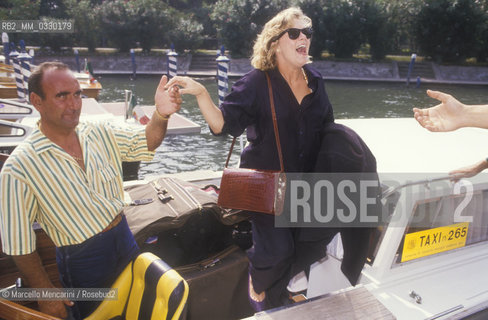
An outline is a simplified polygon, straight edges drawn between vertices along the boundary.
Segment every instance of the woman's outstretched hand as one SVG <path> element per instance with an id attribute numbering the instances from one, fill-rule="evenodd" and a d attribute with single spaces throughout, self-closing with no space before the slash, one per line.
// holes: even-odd
<path id="1" fill-rule="evenodd" d="M 224 123 L 224 119 L 221 110 L 214 104 L 210 95 L 205 87 L 200 83 L 189 77 L 183 76 L 175 76 L 166 84 L 165 89 L 179 87 L 179 94 L 190 94 L 195 96 L 201 112 L 212 131 L 216 134 L 221 133 Z"/>
<path id="2" fill-rule="evenodd" d="M 190 94 L 195 96 L 199 96 L 207 91 L 205 87 L 203 85 L 189 77 L 183 76 L 175 76 L 166 84 L 165 89 L 171 88 L 172 87 L 176 85 L 182 89 L 179 90 L 180 94 Z"/>

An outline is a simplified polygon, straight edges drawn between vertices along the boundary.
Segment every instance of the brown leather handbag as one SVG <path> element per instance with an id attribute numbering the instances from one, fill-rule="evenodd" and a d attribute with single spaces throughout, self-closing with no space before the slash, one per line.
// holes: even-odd
<path id="1" fill-rule="evenodd" d="M 267 73 L 266 74 L 268 85 L 274 131 L 280 164 L 280 171 L 262 170 L 239 168 L 227 168 L 236 138 L 233 139 L 222 176 L 218 201 L 218 205 L 224 208 L 235 209 L 258 212 L 275 215 L 279 215 L 282 213 L 286 188 L 286 176 L 284 172 L 284 167 L 275 109 L 271 82 Z"/>

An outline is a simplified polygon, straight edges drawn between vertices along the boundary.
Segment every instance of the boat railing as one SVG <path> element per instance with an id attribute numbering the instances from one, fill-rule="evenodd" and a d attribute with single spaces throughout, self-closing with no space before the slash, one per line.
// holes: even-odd
<path id="1" fill-rule="evenodd" d="M 401 189 L 411 186 L 419 185 L 423 185 L 426 187 L 425 188 L 429 189 L 429 185 L 434 182 L 442 181 L 447 180 L 457 180 L 463 176 L 460 175 L 447 175 L 443 176 L 420 180 L 406 182 L 406 183 L 396 186 L 391 186 L 385 189 L 382 193 L 382 198 L 384 199 L 395 193 Z"/>
<path id="2" fill-rule="evenodd" d="M 2 108 L 0 108 L 0 119 L 17 119 L 25 117 L 34 115 L 37 111 L 32 105 L 24 103 L 9 99 L 0 99 L 0 104 L 2 104 Z M 8 108 L 8 106 L 13 106 L 13 108 Z"/>
<path id="3" fill-rule="evenodd" d="M 33 128 L 30 126 L 18 123 L 0 119 L 0 137 L 2 138 L 2 142 L 10 143 L 15 142 L 21 142 L 32 132 Z"/>

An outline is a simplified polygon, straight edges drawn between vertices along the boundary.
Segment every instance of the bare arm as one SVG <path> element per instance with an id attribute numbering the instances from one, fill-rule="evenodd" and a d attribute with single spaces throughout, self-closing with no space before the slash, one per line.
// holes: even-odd
<path id="1" fill-rule="evenodd" d="M 461 168 L 451 171 L 449 174 L 453 176 L 454 180 L 458 180 L 461 178 L 467 178 L 472 177 L 476 175 L 482 171 L 488 168 L 488 161 L 484 159 L 474 164 Z"/>
<path id="2" fill-rule="evenodd" d="M 161 144 L 166 134 L 169 117 L 174 113 L 180 110 L 181 104 L 181 99 L 178 87 L 171 87 L 166 90 L 165 86 L 167 82 L 167 77 L 163 75 L 156 90 L 155 97 L 155 107 L 156 109 L 146 127 L 146 137 L 148 148 L 148 150 L 153 151 Z"/>
<path id="3" fill-rule="evenodd" d="M 27 282 L 30 287 L 35 288 L 55 288 L 42 265 L 41 260 L 37 252 L 35 250 L 33 253 L 24 255 L 12 256 L 12 257 L 22 276 Z M 38 302 L 40 311 L 60 318 L 67 318 L 67 312 L 65 306 L 72 306 L 73 302 L 66 300 L 40 300 Z"/>
<path id="4" fill-rule="evenodd" d="M 215 105 L 210 96 L 210 95 L 204 86 L 198 82 L 188 77 L 182 77 L 178 76 L 171 79 L 165 87 L 170 87 L 176 85 L 181 86 L 180 93 L 183 94 L 190 94 L 195 96 L 202 114 L 209 125 L 213 132 L 217 134 L 221 133 L 224 125 L 224 119 L 221 110 Z"/>
<path id="5" fill-rule="evenodd" d="M 422 126 L 430 131 L 441 132 L 452 131 L 462 127 L 471 127 L 488 128 L 488 105 L 465 105 L 449 94 L 437 91 L 427 90 L 427 94 L 431 97 L 440 101 L 441 103 L 434 107 L 423 109 L 413 108 L 414 116 L 421 126 Z"/>

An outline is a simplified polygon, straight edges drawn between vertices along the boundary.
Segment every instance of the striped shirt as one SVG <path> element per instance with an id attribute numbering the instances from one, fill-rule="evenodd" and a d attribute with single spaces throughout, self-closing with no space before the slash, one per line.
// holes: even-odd
<path id="1" fill-rule="evenodd" d="M 80 141 L 86 173 L 73 158 L 60 147 L 52 142 L 37 128 L 32 135 L 17 147 L 6 162 L 0 174 L 0 228 L 3 252 L 10 255 L 20 255 L 32 253 L 36 247 L 36 239 L 32 224 L 37 221 L 57 246 L 78 244 L 102 231 L 122 209 L 124 205 L 122 170 L 122 161 L 147 161 L 152 159 L 154 152 L 148 151 L 144 128 L 124 126 L 120 127 L 104 124 L 80 123 L 76 130 Z"/>

